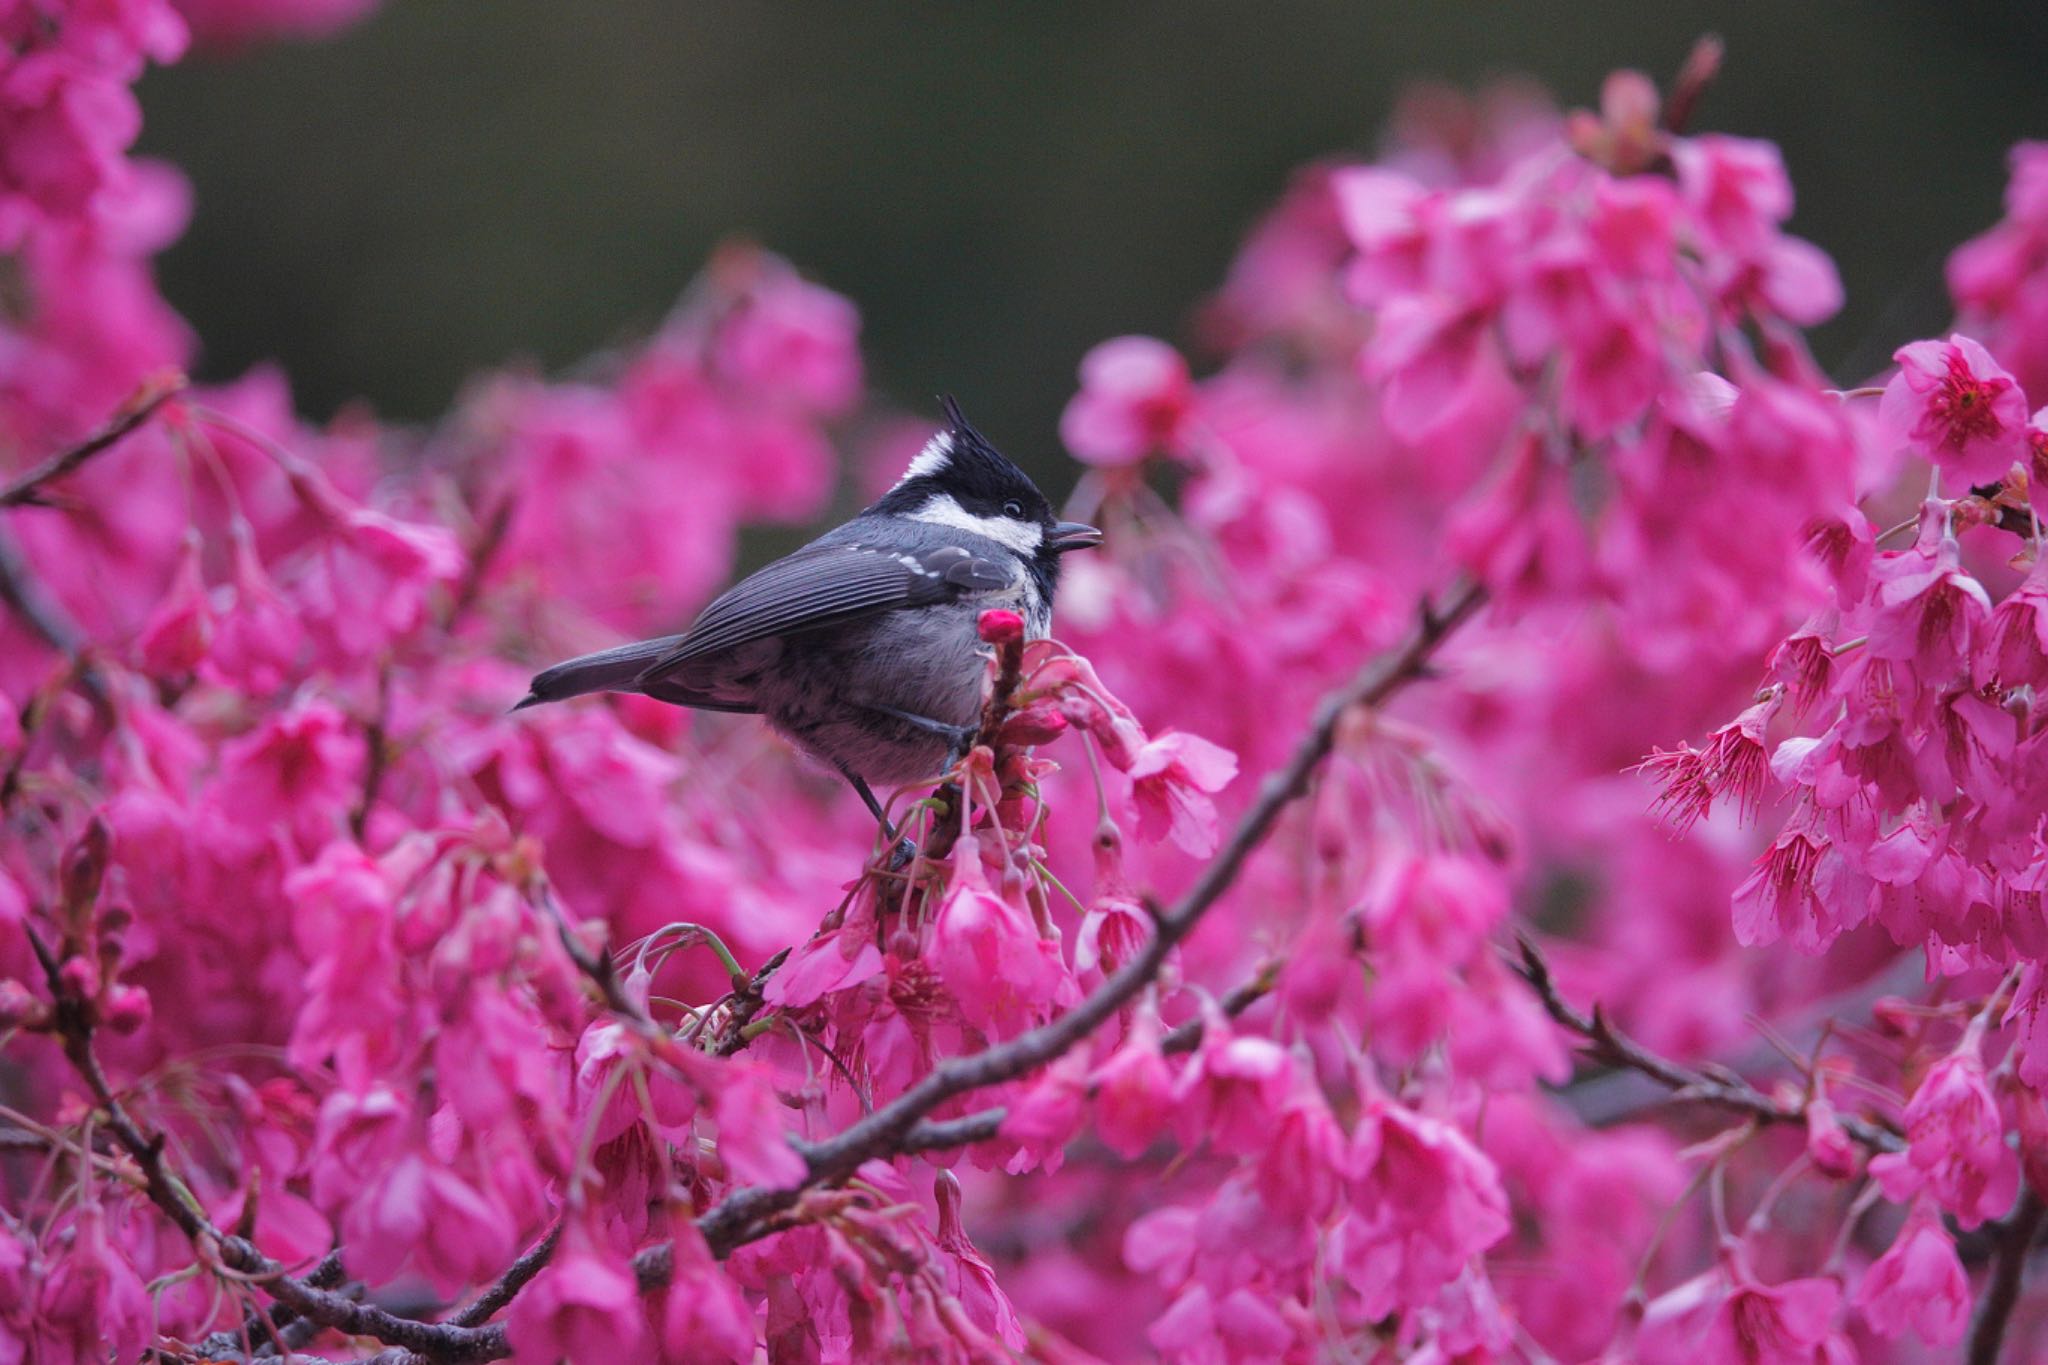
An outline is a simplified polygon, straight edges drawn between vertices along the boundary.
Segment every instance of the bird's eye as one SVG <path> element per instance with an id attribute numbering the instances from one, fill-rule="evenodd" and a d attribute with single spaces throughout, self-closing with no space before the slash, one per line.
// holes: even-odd
<path id="1" fill-rule="evenodd" d="M 1013 499 L 1003 503 L 1002 512 L 1006 517 L 1020 520 L 1024 519 L 1025 509 L 1020 501 Z"/>

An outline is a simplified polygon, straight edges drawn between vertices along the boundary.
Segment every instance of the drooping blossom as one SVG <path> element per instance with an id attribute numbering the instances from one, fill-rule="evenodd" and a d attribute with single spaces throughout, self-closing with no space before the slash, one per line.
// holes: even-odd
<path id="1" fill-rule="evenodd" d="M 1998 365 L 1979 342 L 1956 333 L 1945 342 L 1921 341 L 1902 347 L 1894 357 L 1901 369 L 1886 385 L 1878 417 L 1886 433 L 1969 485 L 1997 482 L 2026 451 L 2027 406 L 2025 396 L 2010 373 Z"/>

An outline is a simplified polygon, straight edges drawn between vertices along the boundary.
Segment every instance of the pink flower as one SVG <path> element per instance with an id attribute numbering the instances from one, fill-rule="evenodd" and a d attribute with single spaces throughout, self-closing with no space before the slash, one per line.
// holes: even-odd
<path id="1" fill-rule="evenodd" d="M 1788 828 L 1757 861 L 1753 870 L 1733 893 L 1733 920 L 1736 940 L 1746 946 L 1767 945 L 1789 935 L 1795 946 L 1810 954 L 1824 951 L 1841 932 L 1862 922 L 1868 916 L 1872 889 L 1869 878 L 1853 868 L 1840 850 L 1814 830 Z"/>
<path id="2" fill-rule="evenodd" d="M 1158 1349 L 1162 1360 L 1178 1365 L 1245 1365 L 1282 1360 L 1296 1340 L 1296 1333 L 1269 1296 L 1246 1289 L 1236 1289 L 1218 1299 L 1205 1287 L 1197 1284 L 1181 1294 L 1152 1324 L 1146 1337 Z"/>
<path id="3" fill-rule="evenodd" d="M 1087 353 L 1080 365 L 1081 389 L 1062 414 L 1060 429 L 1063 441 L 1078 458 L 1096 465 L 1128 465 L 1158 453 L 1184 459 L 1191 455 L 1198 396 L 1185 360 L 1170 345 L 1145 336 L 1125 336 L 1100 343 Z"/>
<path id="4" fill-rule="evenodd" d="M 556 1365 L 559 1361 L 622 1362 L 646 1358 L 647 1323 L 634 1274 L 623 1259 L 598 1246 L 593 1233 L 572 1218 L 550 1263 L 515 1299 L 505 1322 L 517 1365 Z"/>
<path id="5" fill-rule="evenodd" d="M 1778 148 L 1765 141 L 1715 135 L 1676 140 L 1671 152 L 1677 171 L 1681 193 L 1723 249 L 1739 256 L 1752 256 L 1776 236 L 1776 227 L 1792 214 L 1793 194 Z"/>
<path id="6" fill-rule="evenodd" d="M 1174 1080 L 1160 1049 L 1159 1025 L 1155 1012 L 1141 1006 L 1124 1041 L 1090 1076 L 1095 1130 L 1104 1145 L 1127 1159 L 1136 1159 L 1159 1138 L 1175 1109 Z"/>
<path id="7" fill-rule="evenodd" d="M 1740 817 L 1753 821 L 1759 812 L 1770 773 L 1764 731 L 1777 707 L 1776 697 L 1745 710 L 1736 720 L 1713 732 L 1704 750 L 1693 750 L 1688 744 L 1673 752 L 1656 752 L 1638 767 L 1650 774 L 1661 790 L 1654 804 L 1677 831 L 1684 831 L 1708 812 L 1714 800 L 1733 795 Z"/>
<path id="8" fill-rule="evenodd" d="M 1262 1199 L 1276 1214 L 1307 1224 L 1318 1224 L 1336 1204 L 1351 1166 L 1346 1136 L 1320 1094 L 1303 1087 L 1281 1107 L 1265 1150 L 1259 1155 L 1255 1179 Z"/>
<path id="9" fill-rule="evenodd" d="M 1454 1127 L 1375 1095 L 1352 1135 L 1349 1195 L 1354 1214 L 1339 1224 L 1340 1254 L 1368 1319 L 1428 1303 L 1477 1255 L 1509 1233 L 1508 1203 L 1495 1165 Z"/>
<path id="10" fill-rule="evenodd" d="M 1168 836 L 1185 851 L 1200 858 L 1214 851 L 1218 837 L 1216 811 L 1208 796 L 1221 790 L 1237 775 L 1236 755 L 1198 736 L 1170 730 L 1150 740 L 1138 751 L 1129 769 L 1138 810 L 1140 836 L 1152 842 Z"/>
<path id="11" fill-rule="evenodd" d="M 1085 1056 L 1078 1052 L 1063 1055 L 1037 1077 L 1013 1090 L 1001 1128 L 1001 1136 L 1018 1147 L 1005 1169 L 1014 1174 L 1038 1168 L 1049 1174 L 1059 1170 L 1065 1149 L 1079 1131 L 1087 1113 L 1087 1064 Z"/>
<path id="12" fill-rule="evenodd" d="M 1270 1040 L 1254 1036 L 1235 1036 L 1219 1010 L 1208 1013 L 1201 1046 L 1176 1087 L 1181 1104 L 1173 1118 L 1180 1141 L 1190 1149 L 1204 1142 L 1222 1155 L 1240 1155 L 1261 1150 L 1268 1142 L 1281 1105 L 1294 1087 L 1294 1072 L 1288 1053 Z"/>
<path id="13" fill-rule="evenodd" d="M 1924 531 L 1921 544 L 1902 554 L 1880 556 L 1873 569 L 1875 607 L 1870 616 L 1868 650 L 1874 657 L 1912 662 L 1921 678 L 1933 684 L 1965 671 L 1974 642 L 1988 622 L 1991 612 L 1990 598 L 1980 583 L 1960 568 L 1958 542 L 1951 536 L 1939 535 L 1937 523 Z M 1932 523 L 1936 514 L 1931 509 L 1926 515 Z"/>
<path id="14" fill-rule="evenodd" d="M 936 913 L 926 958 L 957 1003 L 964 1018 L 991 1037 L 1008 1037 L 1036 1023 L 1050 1006 L 1071 999 L 1075 989 L 1055 944 L 1041 937 L 1027 913 L 990 889 L 981 871 L 975 839 L 961 839 L 951 864 L 955 883 Z"/>
<path id="15" fill-rule="evenodd" d="M 70 1228 L 71 1246 L 54 1259 L 42 1280 L 33 1315 L 39 1345 L 53 1361 L 139 1360 L 150 1338 L 152 1318 L 150 1297 L 139 1275 L 108 1232 L 104 1210 L 93 1204 L 80 1211 Z M 47 1358 L 38 1352 L 31 1359 Z"/>
<path id="16" fill-rule="evenodd" d="M 1790 1280 L 1771 1286 L 1740 1279 L 1713 1316 L 1704 1343 L 1704 1359 L 1717 1365 L 1813 1365 L 1827 1358 L 1820 1352 L 1832 1334 L 1832 1325 L 1841 1297 L 1840 1285 L 1831 1279 Z"/>
<path id="17" fill-rule="evenodd" d="M 212 637 L 214 622 L 206 601 L 206 590 L 200 568 L 201 539 L 196 530 L 188 532 L 178 567 L 167 593 L 146 622 L 136 644 L 144 667 L 159 677 L 175 679 L 190 675 L 206 655 Z"/>
<path id="18" fill-rule="evenodd" d="M 410 1260 L 445 1297 L 452 1297 L 464 1287 L 490 1280 L 517 1251 L 517 1230 L 500 1202 L 430 1156 L 409 1151 L 357 1193 L 340 1221 L 356 1272 L 375 1285 L 388 1282 Z"/>
<path id="19" fill-rule="evenodd" d="M 1422 442 L 1456 419 L 1478 385 L 1491 350 L 1490 313 L 1431 297 L 1405 295 L 1394 298 L 1381 311 L 1363 361 L 1367 378 L 1383 385 L 1383 409 L 1389 428 L 1405 440 Z"/>
<path id="20" fill-rule="evenodd" d="M 1027 1352 L 1028 1338 L 1008 1295 L 1004 1292 L 991 1265 L 969 1239 L 961 1218 L 961 1192 L 959 1182 L 950 1171 L 940 1171 L 933 1182 L 939 1218 L 935 1242 L 948 1261 L 945 1271 L 947 1287 L 975 1327 L 1019 1354 Z"/>
<path id="21" fill-rule="evenodd" d="M 360 771 L 365 758 L 363 739 L 340 711 L 326 701 L 302 697 L 288 709 L 268 717 L 256 730 L 222 747 L 221 775 L 211 794 L 223 811 L 263 812 L 297 834 L 303 848 L 318 849 L 342 829 L 341 823 L 360 788 Z"/>
<path id="22" fill-rule="evenodd" d="M 755 1315 L 728 1274 L 713 1257 L 701 1233 L 687 1220 L 678 1220 L 671 1236 L 673 1270 L 664 1296 L 661 1317 L 661 1359 L 665 1365 L 741 1365 L 754 1359 L 757 1336 Z"/>
<path id="23" fill-rule="evenodd" d="M 1805 1112 L 1807 1131 L 1806 1152 L 1818 1170 L 1836 1179 L 1846 1179 L 1855 1173 L 1860 1157 L 1860 1150 L 1844 1129 L 1832 1104 L 1824 1094 L 1817 1094 L 1807 1103 Z"/>
<path id="24" fill-rule="evenodd" d="M 842 414 L 859 400 L 864 382 L 858 342 L 859 313 L 847 298 L 802 279 L 784 263 L 764 252 L 742 250 L 746 286 L 719 327 L 714 362 L 720 374 L 740 382 L 773 402 L 793 398 L 809 410 L 828 415 Z M 723 260 L 714 263 L 714 272 L 723 269 Z"/>
<path id="25" fill-rule="evenodd" d="M 734 1179 L 750 1184 L 773 1186 L 792 1184 L 803 1176 L 806 1169 L 803 1159 L 789 1144 L 785 1135 L 786 1116 L 790 1113 L 776 1093 L 772 1071 L 748 1061 L 732 1061 L 718 1068 L 718 1088 L 712 1103 L 718 1126 L 720 1156 Z"/>
<path id="26" fill-rule="evenodd" d="M 1904 1110 L 1909 1145 L 1905 1152 L 1881 1154 L 1871 1160 L 1869 1170 L 1891 1200 L 1903 1202 L 1925 1188 L 1967 1230 L 2006 1213 L 2016 1196 L 2019 1180 L 2018 1160 L 2007 1144 L 1998 1106 L 1989 1089 L 1974 1039 L 1930 1068 Z"/>
<path id="27" fill-rule="evenodd" d="M 2048 556 L 2038 558 L 2025 581 L 2001 601 L 1992 613 L 1988 629 L 1977 636 L 1973 676 L 1980 686 L 1994 684 L 2008 689 L 2031 684 L 2038 689 L 2048 685 Z"/>
<path id="28" fill-rule="evenodd" d="M 1970 486 L 1998 482 L 2026 452 L 2024 433 L 2028 419 L 2026 400 L 2013 376 L 1998 365 L 1980 343 L 1958 333 L 1943 342 L 1929 340 L 1904 345 L 1894 356 L 1901 369 L 1887 384 L 1879 408 L 1879 426 L 1890 438 L 1929 459 Z"/>
<path id="29" fill-rule="evenodd" d="M 1865 1273 L 1855 1293 L 1854 1304 L 1875 1332 L 1892 1339 L 1910 1330 L 1929 1345 L 1949 1345 L 1961 1340 L 1967 1326 L 1972 1302 L 1968 1278 L 1938 1214 L 1926 1202 L 1917 1200 L 1892 1245 Z"/>

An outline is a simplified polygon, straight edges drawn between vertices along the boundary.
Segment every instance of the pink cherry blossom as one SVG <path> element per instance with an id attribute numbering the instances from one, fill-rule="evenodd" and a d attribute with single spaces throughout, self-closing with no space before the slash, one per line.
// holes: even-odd
<path id="1" fill-rule="evenodd" d="M 1952 1240 L 1929 1205 L 1917 1202 L 1891 1247 L 1867 1269 L 1855 1292 L 1855 1306 L 1872 1328 L 1888 1338 L 1911 1331 L 1929 1345 L 1950 1345 L 1962 1339 L 1969 1319 L 1970 1287 Z"/>
<path id="2" fill-rule="evenodd" d="M 592 1234 L 571 1222 L 554 1256 L 529 1289 L 516 1299 L 507 1321 L 515 1361 L 551 1364 L 559 1360 L 643 1359 L 647 1342 L 647 1324 L 632 1271 L 595 1241 Z"/>
<path id="3" fill-rule="evenodd" d="M 1998 1108 L 1987 1084 L 1982 1063 L 1973 1045 L 1944 1057 L 1926 1075 L 1909 1100 L 1905 1114 L 1909 1145 L 1905 1152 L 1881 1154 L 1870 1162 L 1870 1171 L 1890 1199 L 1903 1201 L 1924 1188 L 1966 1229 L 2006 1214 L 2018 1189 L 2019 1165 L 2005 1138 Z"/>
<path id="4" fill-rule="evenodd" d="M 1167 344 L 1148 337 L 1127 336 L 1100 343 L 1083 358 L 1080 370 L 1081 388 L 1061 418 L 1061 439 L 1078 458 L 1097 465 L 1128 465 L 1155 454 L 1187 459 L 1194 453 L 1193 434 L 1198 417 L 1197 393 L 1185 360 Z"/>
<path id="5" fill-rule="evenodd" d="M 1894 357 L 1901 369 L 1886 385 L 1878 419 L 1886 433 L 1970 485 L 1998 481 L 2025 453 L 2026 399 L 2011 374 L 1998 365 L 1979 342 L 1956 333 L 1945 342 L 1923 341 L 1903 346 Z"/>
<path id="6" fill-rule="evenodd" d="M 1132 759 L 1129 769 L 1139 816 L 1139 834 L 1154 841 L 1167 836 L 1186 851 L 1199 857 L 1213 850 L 1217 840 L 1217 816 L 1210 796 L 1222 790 L 1237 775 L 1236 755 L 1196 735 L 1177 731 L 1164 733 L 1148 741 Z"/>

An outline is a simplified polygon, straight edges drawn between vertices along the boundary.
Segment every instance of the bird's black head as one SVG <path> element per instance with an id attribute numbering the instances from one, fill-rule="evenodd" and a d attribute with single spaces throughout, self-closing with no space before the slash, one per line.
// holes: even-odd
<path id="1" fill-rule="evenodd" d="M 1033 563 L 1049 590 L 1056 576 L 1059 556 L 1067 551 L 1100 543 L 1100 533 L 1090 526 L 1059 521 L 1050 503 L 1026 474 L 999 451 L 966 419 L 956 401 L 948 395 L 942 399 L 949 423 L 912 462 L 903 478 L 869 509 L 869 513 L 901 516 L 959 528 L 1001 543 Z"/>

